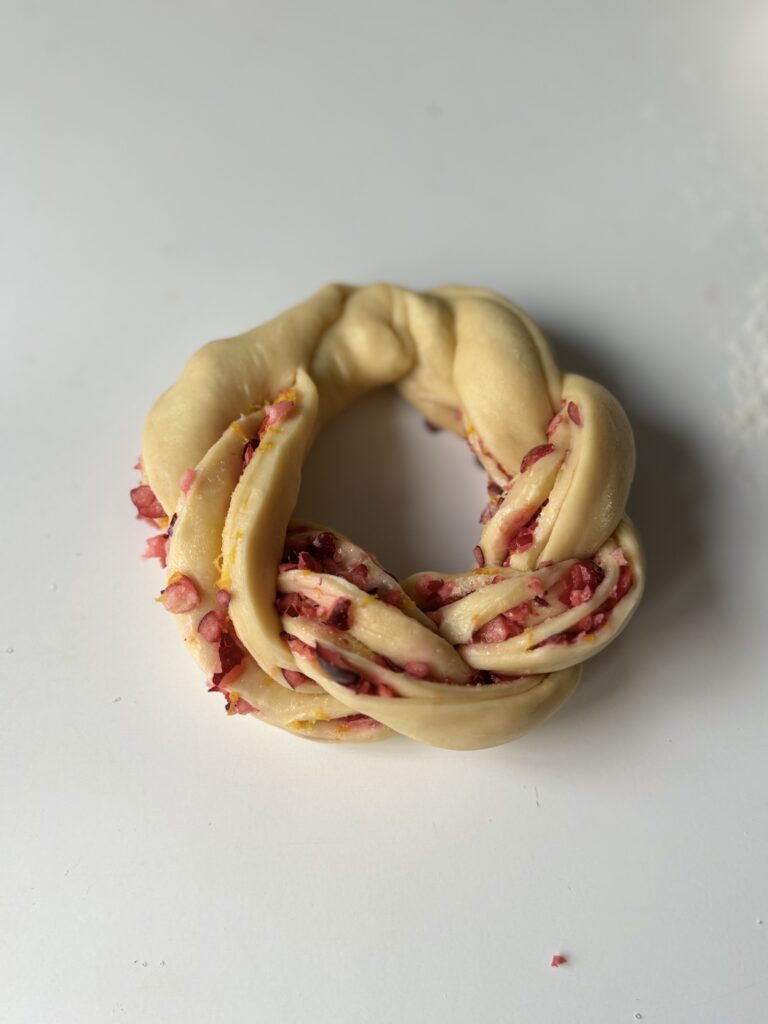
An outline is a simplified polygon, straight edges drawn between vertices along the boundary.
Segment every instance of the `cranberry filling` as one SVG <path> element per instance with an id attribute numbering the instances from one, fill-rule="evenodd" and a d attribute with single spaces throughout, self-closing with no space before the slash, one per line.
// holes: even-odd
<path id="1" fill-rule="evenodd" d="M 211 643 L 217 644 L 220 642 L 222 634 L 222 624 L 219 611 L 210 611 L 201 619 L 198 625 L 198 633 L 205 639 Z"/>
<path id="2" fill-rule="evenodd" d="M 199 590 L 193 580 L 180 573 L 175 573 L 166 588 L 161 591 L 161 597 L 164 607 L 173 614 L 180 614 L 189 612 L 199 605 L 201 598 Z"/>
<path id="3" fill-rule="evenodd" d="M 555 446 L 549 442 L 532 448 L 522 459 L 519 472 L 523 473 L 540 459 L 555 451 Z"/>
<path id="4" fill-rule="evenodd" d="M 141 518 L 152 519 L 163 518 L 166 514 L 164 509 L 152 490 L 148 485 L 141 485 L 130 490 L 130 497 Z"/>
<path id="5" fill-rule="evenodd" d="M 595 611 L 583 617 L 570 629 L 554 635 L 536 646 L 543 646 L 547 644 L 569 644 L 574 642 L 585 633 L 593 634 L 599 631 L 607 622 L 611 611 L 629 591 L 633 580 L 630 566 L 626 562 L 623 552 L 619 551 L 615 556 L 620 567 L 619 578 L 606 599 Z M 562 579 L 565 585 L 558 596 L 562 602 L 570 607 L 577 607 L 591 598 L 595 588 L 604 577 L 602 570 L 593 561 L 577 562 Z M 589 591 L 589 597 L 583 596 Z"/>
<path id="6" fill-rule="evenodd" d="M 537 509 L 531 517 L 517 532 L 510 541 L 506 559 L 504 564 L 509 564 L 509 559 L 513 554 L 526 551 L 533 545 L 535 537 L 535 532 L 541 512 L 548 502 L 548 499 Z"/>
<path id="7" fill-rule="evenodd" d="M 523 602 L 496 616 L 479 628 L 472 636 L 472 643 L 500 643 L 522 633 L 531 614 L 531 603 Z"/>
<path id="8" fill-rule="evenodd" d="M 368 569 L 363 563 L 358 563 L 348 570 L 344 571 L 339 571 L 338 575 L 359 588 L 360 590 L 367 591 Z"/>
<path id="9" fill-rule="evenodd" d="M 404 671 L 408 674 L 419 679 L 424 679 L 429 677 L 431 673 L 430 666 L 425 662 L 419 661 L 409 661 L 404 664 Z"/>
<path id="10" fill-rule="evenodd" d="M 316 556 L 325 559 L 334 557 L 336 553 L 337 539 L 334 534 L 328 531 L 324 531 L 314 536 L 309 542 L 309 547 Z"/>
<path id="11" fill-rule="evenodd" d="M 348 569 L 342 567 L 343 556 L 337 548 L 337 539 L 334 534 L 326 531 L 297 540 L 293 538 L 287 541 L 279 568 L 280 572 L 300 569 L 337 576 L 346 580 L 366 593 L 373 593 L 377 589 L 369 583 L 369 569 L 363 562 L 359 562 Z"/>
<path id="12" fill-rule="evenodd" d="M 270 428 L 282 422 L 292 414 L 296 404 L 294 400 L 284 399 L 265 406 L 264 416 L 255 435 L 244 445 L 241 456 L 242 462 L 242 470 L 245 470 L 250 463 L 263 438 Z"/>
<path id="13" fill-rule="evenodd" d="M 459 600 L 461 595 L 455 593 L 455 581 L 451 580 L 431 579 L 419 579 L 416 585 L 417 594 L 425 611 L 432 611 Z"/>
<path id="14" fill-rule="evenodd" d="M 167 554 L 168 534 L 157 534 L 146 539 L 145 550 L 142 557 L 146 559 L 158 558 L 162 567 L 165 568 L 167 561 Z"/>
<path id="15" fill-rule="evenodd" d="M 595 590 L 604 577 L 604 573 L 593 560 L 583 560 L 573 564 L 561 579 L 562 586 L 558 594 L 559 600 L 564 604 L 572 608 L 587 602 L 592 598 Z"/>
<path id="16" fill-rule="evenodd" d="M 256 450 L 260 444 L 260 437 L 255 437 L 248 441 L 244 447 L 242 453 L 242 469 L 245 470 L 250 463 Z"/>
<path id="17" fill-rule="evenodd" d="M 352 714 L 350 715 L 341 717 L 333 720 L 334 724 L 354 727 L 355 726 L 369 725 L 378 727 L 381 724 L 371 717 L 364 714 Z"/>
<path id="18" fill-rule="evenodd" d="M 291 688 L 296 689 L 301 685 L 312 684 L 310 685 L 316 686 L 317 684 L 309 677 L 300 671 L 285 669 L 281 669 L 282 673 L 285 679 L 291 687 Z"/>
<path id="19" fill-rule="evenodd" d="M 306 658 L 313 659 L 316 657 L 316 651 L 314 647 L 302 641 L 297 637 L 287 632 L 282 632 L 281 636 L 286 642 L 289 647 L 293 652 Z"/>
<path id="20" fill-rule="evenodd" d="M 292 414 L 296 403 L 292 400 L 284 399 L 268 405 L 265 408 L 265 413 L 258 430 L 258 437 L 263 438 L 267 431 L 272 427 L 282 422 Z"/>
<path id="21" fill-rule="evenodd" d="M 533 611 L 533 606 L 546 607 L 551 606 L 544 596 L 543 585 L 538 577 L 531 577 L 528 582 L 529 587 L 535 595 L 531 602 L 524 602 L 494 617 L 472 634 L 472 643 L 500 643 L 523 632 Z M 593 612 L 580 619 L 572 628 L 552 636 L 535 646 L 539 647 L 549 644 L 570 644 L 585 633 L 594 633 L 604 626 L 612 609 L 629 591 L 632 581 L 632 574 L 623 552 L 618 551 L 613 555 L 620 568 L 619 579 L 605 601 Z M 605 575 L 600 566 L 591 558 L 575 562 L 559 580 L 558 600 L 568 608 L 575 608 L 590 601 Z"/>
<path id="22" fill-rule="evenodd" d="M 218 647 L 220 670 L 212 676 L 212 683 L 214 687 L 218 686 L 226 676 L 241 665 L 245 656 L 244 650 L 240 647 L 232 633 L 228 630 L 224 629 L 221 634 Z"/>
<path id="23" fill-rule="evenodd" d="M 275 602 L 275 606 L 280 614 L 292 617 L 302 617 L 328 625 L 341 630 L 350 630 L 350 616 L 351 600 L 338 597 L 330 609 L 326 609 L 300 592 L 288 594 L 279 595 Z"/>
<path id="24" fill-rule="evenodd" d="M 346 631 L 350 629 L 350 624 L 349 613 L 351 606 L 350 599 L 338 598 L 327 615 L 325 621 L 331 627 Z"/>

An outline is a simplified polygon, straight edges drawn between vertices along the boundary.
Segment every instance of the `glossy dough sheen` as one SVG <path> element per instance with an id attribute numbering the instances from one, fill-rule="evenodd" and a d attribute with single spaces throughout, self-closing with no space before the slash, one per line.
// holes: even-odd
<path id="1" fill-rule="evenodd" d="M 218 588 L 230 591 L 229 616 L 247 657 L 235 690 L 259 718 L 300 735 L 327 740 L 367 740 L 395 731 L 434 746 L 462 749 L 489 747 L 522 735 L 557 708 L 576 686 L 581 662 L 612 640 L 641 598 L 643 567 L 634 529 L 623 513 L 635 465 L 632 432 L 621 406 L 604 388 L 582 377 L 560 374 L 542 333 L 522 311 L 502 297 L 479 289 L 452 287 L 420 294 L 388 285 L 355 288 L 330 284 L 300 305 L 246 334 L 206 345 L 193 356 L 179 381 L 158 400 L 147 421 L 142 452 L 144 477 L 167 513 L 177 512 L 167 569 L 193 580 L 202 598 L 198 608 L 176 615 L 187 643 L 207 674 L 218 671 L 218 650 L 196 632 L 203 616 L 215 608 Z M 278 571 L 299 487 L 303 460 L 322 426 L 366 392 L 391 383 L 431 422 L 466 438 L 501 491 L 501 507 L 485 526 L 480 542 L 486 567 L 458 575 L 418 574 L 400 586 L 369 556 L 338 536 L 351 561 L 360 558 L 400 608 L 327 572 Z M 472 641 L 476 629 L 506 607 L 553 586 L 575 560 L 595 557 L 603 577 L 589 605 L 561 611 L 557 630 L 570 629 L 569 642 L 544 642 L 554 629 L 547 618 L 498 644 Z M 314 655 L 298 654 L 284 641 L 286 631 L 313 650 L 318 643 L 344 654 L 345 663 L 371 674 L 397 697 L 355 692 L 334 679 Z M 281 617 L 274 606 L 278 591 L 285 596 L 298 591 L 321 603 L 349 599 L 351 627 L 342 633 L 312 619 Z M 631 567 L 631 585 L 599 630 L 572 638 L 575 621 L 606 599 L 626 562 Z M 288 393 L 295 404 L 291 415 L 268 431 L 245 470 L 242 447 L 264 419 L 263 407 Z M 464 597 L 427 616 L 419 581 L 441 579 Z M 531 546 L 506 557 L 509 534 L 519 527 L 521 511 L 541 507 Z M 548 442 L 548 426 L 554 448 L 521 473 L 525 454 Z M 282 671 L 305 673 L 308 686 L 292 689 Z M 427 678 L 401 671 L 405 663 L 430 666 Z M 478 686 L 478 672 L 498 673 L 504 680 Z M 186 495 L 179 488 L 183 473 L 197 470 Z M 565 414 L 573 407 L 578 424 Z M 384 658 L 401 668 L 391 672 Z"/>

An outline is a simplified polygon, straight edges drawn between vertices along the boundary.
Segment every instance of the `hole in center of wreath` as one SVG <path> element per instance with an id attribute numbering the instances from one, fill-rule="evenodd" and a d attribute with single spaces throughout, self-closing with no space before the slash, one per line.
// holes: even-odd
<path id="1" fill-rule="evenodd" d="M 482 531 L 478 519 L 486 503 L 486 476 L 463 440 L 446 431 L 430 432 L 420 413 L 390 388 L 367 395 L 327 426 L 317 440 L 304 465 L 301 489 L 295 514 L 338 531 L 376 556 L 384 567 L 401 579 L 417 571 L 459 572 L 474 567 L 473 549 Z"/>

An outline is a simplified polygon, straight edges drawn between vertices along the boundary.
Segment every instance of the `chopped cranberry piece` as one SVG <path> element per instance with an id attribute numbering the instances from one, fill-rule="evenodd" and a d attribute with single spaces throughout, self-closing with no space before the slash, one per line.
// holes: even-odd
<path id="1" fill-rule="evenodd" d="M 296 593 L 291 593 L 278 596 L 275 602 L 275 606 L 280 614 L 292 617 L 298 617 L 303 614 L 309 618 L 317 617 L 312 614 L 312 607 L 317 608 L 314 602 L 310 602 L 300 594 Z"/>
<path id="2" fill-rule="evenodd" d="M 420 599 L 426 602 L 430 600 L 433 596 L 439 592 L 443 581 L 438 579 L 424 579 L 422 578 L 417 581 L 416 587 L 417 593 Z"/>
<path id="3" fill-rule="evenodd" d="M 531 548 L 534 542 L 534 534 L 535 526 L 528 525 L 521 528 L 513 539 L 512 543 L 509 550 L 510 554 L 517 552 L 523 552 Z"/>
<path id="4" fill-rule="evenodd" d="M 540 459 L 553 452 L 555 449 L 554 444 L 548 443 L 533 447 L 522 459 L 519 472 L 523 473 Z"/>
<path id="5" fill-rule="evenodd" d="M 218 644 L 221 639 L 222 633 L 222 625 L 219 617 L 220 613 L 216 611 L 210 611 L 201 619 L 198 625 L 198 632 L 203 638 L 212 643 Z"/>
<path id="6" fill-rule="evenodd" d="M 314 680 L 299 671 L 287 669 L 281 669 L 282 673 L 291 688 L 296 689 L 301 685 L 310 684 L 314 683 Z"/>
<path id="7" fill-rule="evenodd" d="M 219 655 L 221 666 L 221 670 L 226 673 L 237 665 L 243 660 L 245 653 L 239 645 L 230 631 L 223 631 L 219 647 Z"/>
<path id="8" fill-rule="evenodd" d="M 510 542 L 508 550 L 507 562 L 512 554 L 526 551 L 533 545 L 535 538 L 535 532 L 541 512 L 548 502 L 546 500 L 533 514 L 529 520 L 518 531 L 513 537 Z"/>
<path id="9" fill-rule="evenodd" d="M 152 490 L 148 485 L 141 485 L 129 491 L 131 500 L 141 516 L 150 519 L 156 519 L 164 517 L 166 513 L 159 501 Z"/>
<path id="10" fill-rule="evenodd" d="M 315 648 L 289 633 L 282 633 L 281 635 L 285 640 L 290 649 L 295 653 L 307 658 L 313 659 L 316 655 Z"/>
<path id="11" fill-rule="evenodd" d="M 577 635 L 564 632 L 561 632 L 553 635 L 546 640 L 535 646 L 538 647 L 549 644 L 566 645 L 572 643 Z"/>
<path id="12" fill-rule="evenodd" d="M 551 960 L 551 967 L 558 967 L 568 962 L 566 957 L 558 954 L 553 956 Z"/>
<path id="13" fill-rule="evenodd" d="M 159 559 L 162 567 L 166 567 L 167 549 L 167 542 L 168 538 L 166 534 L 159 534 L 151 537 L 147 538 L 144 552 L 142 557 L 146 559 L 155 558 Z"/>
<path id="14" fill-rule="evenodd" d="M 282 422 L 291 415 L 295 406 L 295 402 L 290 400 L 282 400 L 266 406 L 264 412 L 264 417 L 258 431 L 259 437 L 263 437 L 266 432 L 272 427 Z"/>
<path id="15" fill-rule="evenodd" d="M 244 652 L 230 632 L 226 630 L 222 632 L 218 650 L 220 665 L 220 671 L 214 674 L 212 681 L 216 686 L 220 683 L 234 670 L 240 667 L 245 656 Z"/>
<path id="16" fill-rule="evenodd" d="M 404 664 L 404 671 L 410 675 L 420 679 L 428 678 L 431 672 L 429 665 L 427 663 L 420 661 L 409 661 Z"/>
<path id="17" fill-rule="evenodd" d="M 498 510 L 500 505 L 498 498 L 492 498 L 485 507 L 481 513 L 479 520 L 480 523 L 484 525 L 488 523 L 494 516 Z"/>
<path id="18" fill-rule="evenodd" d="M 417 594 L 426 611 L 433 611 L 458 599 L 460 595 L 454 593 L 456 585 L 455 580 L 442 580 L 434 579 L 420 579 L 416 585 Z"/>
<path id="19" fill-rule="evenodd" d="M 300 593 L 279 595 L 275 602 L 275 606 L 280 614 L 296 617 L 300 616 L 314 621 L 323 622 L 335 628 L 347 631 L 350 627 L 349 611 L 352 603 L 348 599 L 338 598 L 329 612 L 314 601 Z"/>
<path id="20" fill-rule="evenodd" d="M 336 552 L 337 540 L 335 535 L 327 530 L 316 535 L 312 540 L 309 545 L 314 555 L 319 558 L 332 558 Z"/>
<path id="21" fill-rule="evenodd" d="M 324 620 L 328 625 L 341 630 L 350 630 L 350 621 L 349 614 L 351 603 L 350 599 L 338 598 Z"/>
<path id="22" fill-rule="evenodd" d="M 610 594 L 611 599 L 616 603 L 624 597 L 629 590 L 631 585 L 632 579 L 631 569 L 628 565 L 624 565 L 621 569 L 618 582 Z"/>
<path id="23" fill-rule="evenodd" d="M 498 643 L 503 642 L 509 638 L 511 630 L 510 625 L 502 613 L 496 616 L 479 628 L 472 636 L 472 641 L 476 643 Z"/>
<path id="24" fill-rule="evenodd" d="M 478 567 L 483 568 L 485 565 L 485 557 L 482 549 L 479 544 L 474 547 L 473 553 Z"/>
<path id="25" fill-rule="evenodd" d="M 346 572 L 340 572 L 339 575 L 360 589 L 365 591 L 368 577 L 368 568 L 362 563 L 358 563 Z"/>
<path id="26" fill-rule="evenodd" d="M 527 584 L 532 593 L 537 597 L 543 597 L 545 590 L 542 582 L 540 578 L 536 576 L 533 576 L 528 579 Z"/>
<path id="27" fill-rule="evenodd" d="M 367 715 L 358 713 L 341 717 L 333 720 L 335 724 L 339 725 L 350 726 L 366 725 L 377 726 L 381 724 Z"/>
<path id="28" fill-rule="evenodd" d="M 570 401 L 567 406 L 568 415 L 572 421 L 577 426 L 582 426 L 582 421 L 579 407 L 574 401 Z"/>
<path id="29" fill-rule="evenodd" d="M 257 448 L 260 446 L 260 437 L 253 437 L 244 447 L 242 453 L 242 466 L 243 470 L 249 465 Z"/>
<path id="30" fill-rule="evenodd" d="M 523 602 L 504 612 L 504 616 L 509 624 L 517 626 L 521 629 L 525 627 L 531 614 L 531 608 L 529 603 Z"/>
<path id="31" fill-rule="evenodd" d="M 175 574 L 168 586 L 161 593 L 162 603 L 166 609 L 174 614 L 185 613 L 191 611 L 199 605 L 201 598 L 196 585 L 190 578 L 182 574 Z"/>
<path id="32" fill-rule="evenodd" d="M 299 569 L 306 570 L 317 573 L 322 571 L 322 567 L 312 555 L 304 551 L 299 553 L 297 566 Z"/>

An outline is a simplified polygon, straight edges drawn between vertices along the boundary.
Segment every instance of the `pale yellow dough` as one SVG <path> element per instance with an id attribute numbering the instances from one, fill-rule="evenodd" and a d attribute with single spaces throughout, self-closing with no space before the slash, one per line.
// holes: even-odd
<path id="1" fill-rule="evenodd" d="M 359 288 L 330 284 L 300 305 L 246 334 L 206 345 L 192 357 L 179 381 L 159 399 L 146 421 L 142 453 L 145 478 L 167 512 L 177 514 L 169 556 L 169 576 L 180 572 L 194 581 L 203 598 L 198 608 L 177 617 L 188 646 L 208 675 L 217 670 L 217 649 L 197 634 L 198 623 L 215 605 L 217 587 L 231 591 L 230 616 L 247 656 L 245 672 L 234 686 L 261 719 L 305 737 L 328 740 L 369 740 L 396 732 L 437 747 L 471 749 L 492 746 L 522 735 L 555 710 L 577 685 L 581 662 L 613 640 L 640 600 L 644 575 L 642 555 L 625 506 L 634 469 L 634 447 L 630 425 L 620 405 L 604 388 L 583 377 L 559 373 L 546 340 L 525 313 L 501 296 L 477 289 L 453 287 L 418 293 L 385 284 Z M 541 507 L 533 544 L 496 571 L 505 581 L 482 587 L 488 568 L 446 577 L 467 589 L 467 596 L 443 608 L 436 623 L 417 609 L 419 574 L 404 583 L 402 611 L 334 575 L 277 571 L 298 492 L 303 460 L 322 426 L 366 392 L 391 383 L 431 421 L 466 438 L 494 481 L 505 490 L 500 509 L 486 525 L 479 540 L 487 567 L 501 566 L 509 533 L 525 512 Z M 500 643 L 473 643 L 474 631 L 513 604 L 531 597 L 530 585 L 553 586 L 573 560 L 595 557 L 605 576 L 588 602 Z M 374 653 L 397 662 L 428 662 L 435 678 L 418 678 L 374 665 L 378 681 L 397 687 L 398 698 L 358 694 L 330 678 L 314 660 L 294 653 L 280 636 L 285 629 L 312 646 L 318 639 L 369 670 Z M 281 621 L 274 604 L 277 593 L 301 591 L 322 602 L 343 596 L 352 602 L 352 626 L 340 646 L 331 629 L 302 618 Z M 632 571 L 632 586 L 601 628 L 568 644 L 539 644 L 597 609 L 615 586 L 624 558 Z M 268 431 L 247 468 L 242 471 L 242 447 L 263 420 L 263 407 L 290 389 L 294 413 Z M 521 474 L 519 464 L 528 451 L 547 442 L 547 426 L 561 409 L 564 413 L 550 431 L 554 449 Z M 475 669 L 522 679 L 480 686 L 471 683 Z M 315 682 L 295 690 L 286 685 L 283 669 L 303 672 Z M 180 492 L 181 475 L 192 467 L 197 474 L 186 496 Z M 579 424 L 565 414 L 570 402 L 577 405 Z"/>

